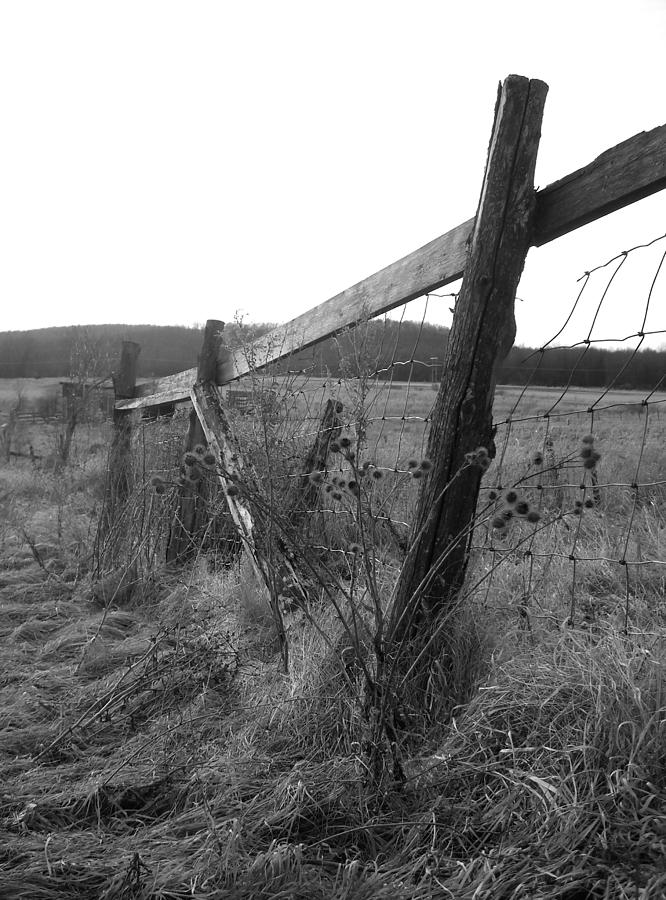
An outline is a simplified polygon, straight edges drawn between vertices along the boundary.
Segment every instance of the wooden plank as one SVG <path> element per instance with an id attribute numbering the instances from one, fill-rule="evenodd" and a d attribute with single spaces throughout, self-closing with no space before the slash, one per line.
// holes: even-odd
<path id="1" fill-rule="evenodd" d="M 483 467 L 468 464 L 467 455 L 480 446 L 490 447 L 492 430 L 492 406 L 497 366 L 508 352 L 515 338 L 514 299 L 529 246 L 535 210 L 534 174 L 547 87 L 543 82 L 510 75 L 500 89 L 484 178 L 465 277 L 456 302 L 440 386 L 432 418 L 427 454 L 432 462 L 432 471 L 422 483 L 412 527 L 412 545 L 399 577 L 389 623 L 389 640 L 397 646 L 407 640 L 436 652 L 446 637 L 435 640 L 432 628 L 443 611 L 452 611 L 464 580 L 468 554 L 468 529 L 474 518 Z M 443 651 L 444 659 L 456 655 Z"/>
<path id="2" fill-rule="evenodd" d="M 217 384 L 223 384 L 305 349 L 357 323 L 360 319 L 379 315 L 460 278 L 465 264 L 466 246 L 474 225 L 472 218 L 417 250 L 273 331 L 252 344 L 250 353 L 235 353 L 217 367 Z M 606 151 L 591 163 L 537 192 L 533 245 L 540 246 L 580 227 L 666 187 L 666 124 L 647 132 L 641 133 Z M 130 409 L 187 399 L 198 370 L 193 368 L 158 380 L 152 387 L 142 387 L 143 397 L 117 402 L 116 409 Z"/>
<path id="3" fill-rule="evenodd" d="M 408 301 L 460 278 L 464 268 L 466 245 L 475 221 L 469 220 L 412 253 L 264 336 L 252 344 L 250 353 L 242 351 L 230 354 L 227 360 L 218 365 L 217 384 L 224 384 L 292 355 L 334 335 L 363 319 L 380 315 Z M 151 396 L 121 402 L 117 407 L 129 409 L 187 398 L 191 387 L 196 380 L 196 368 L 158 380 Z"/>
<path id="4" fill-rule="evenodd" d="M 537 193 L 537 211 L 532 245 L 539 246 L 619 209 L 661 190 L 666 187 L 666 124 L 647 132 L 642 132 L 606 151 L 586 166 L 549 185 Z"/>
<path id="5" fill-rule="evenodd" d="M 242 460 L 239 449 L 234 439 L 231 427 L 224 411 L 219 389 L 210 382 L 199 382 L 192 386 L 190 395 L 194 408 L 202 427 L 209 449 L 214 453 L 218 466 L 229 475 L 242 476 L 243 469 Z M 261 582 L 265 581 L 265 577 L 257 562 L 253 532 L 255 528 L 249 507 L 242 497 L 238 496 L 231 497 L 226 491 L 228 481 L 218 472 L 218 479 L 224 489 L 230 512 L 242 540 L 250 555 L 255 573 Z"/>

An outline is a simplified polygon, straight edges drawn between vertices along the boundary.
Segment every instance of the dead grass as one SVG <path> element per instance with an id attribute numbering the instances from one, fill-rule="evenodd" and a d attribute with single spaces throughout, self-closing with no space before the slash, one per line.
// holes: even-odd
<path id="1" fill-rule="evenodd" d="M 475 550 L 466 622 L 458 622 L 459 684 L 480 683 L 449 720 L 432 722 L 427 730 L 412 721 L 404 755 L 406 783 L 371 787 L 363 744 L 367 735 L 361 674 L 345 652 L 346 637 L 330 604 L 314 597 L 315 623 L 293 608 L 286 617 L 292 667 L 288 676 L 246 568 L 210 571 L 204 559 L 179 572 L 154 571 L 121 605 L 113 594 L 95 600 L 84 566 L 97 475 L 69 474 L 70 493 L 45 478 L 38 493 L 14 466 L 0 475 L 11 519 L 0 544 L 0 898 L 167 899 L 179 898 L 333 898 L 357 900 L 537 898 L 541 900 L 660 898 L 666 894 L 666 724 L 664 567 L 647 563 L 666 558 L 662 495 L 656 492 L 633 514 L 631 556 L 630 591 L 617 555 L 626 545 L 626 521 L 634 499 L 608 487 L 608 501 L 581 518 L 575 552 L 596 558 L 573 571 L 568 555 L 573 530 L 558 522 L 531 549 L 551 554 L 541 568 L 506 543 L 506 562 L 475 590 L 471 587 L 488 572 L 487 545 Z M 632 429 L 603 459 L 603 478 L 626 481 L 635 460 Z M 514 445 L 510 464 L 520 478 L 536 436 L 527 429 Z M 659 473 L 659 457 L 649 449 L 646 472 Z M 578 615 L 569 624 L 572 583 Z"/>

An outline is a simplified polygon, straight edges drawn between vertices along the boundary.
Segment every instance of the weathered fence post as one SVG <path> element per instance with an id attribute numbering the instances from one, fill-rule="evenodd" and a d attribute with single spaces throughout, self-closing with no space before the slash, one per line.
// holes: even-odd
<path id="1" fill-rule="evenodd" d="M 117 510 L 127 499 L 131 486 L 130 468 L 131 464 L 131 443 L 134 412 L 114 409 L 113 420 L 113 437 L 109 456 L 107 492 L 106 519 L 108 525 L 112 524 Z M 138 360 L 141 348 L 137 342 L 123 341 L 118 371 L 113 376 L 115 400 L 131 399 L 135 396 Z"/>
<path id="2" fill-rule="evenodd" d="M 512 75 L 500 86 L 486 169 L 476 219 L 469 243 L 462 287 L 458 296 L 429 437 L 428 456 L 433 466 L 420 491 L 412 533 L 412 545 L 398 581 L 387 634 L 393 645 L 412 644 L 412 652 L 405 653 L 399 670 L 408 673 L 419 651 L 425 663 L 431 654 L 423 652 L 425 644 L 434 652 L 445 647 L 446 628 L 440 628 L 437 640 L 433 631 L 444 613 L 453 608 L 464 580 L 468 554 L 470 526 L 474 519 L 483 468 L 466 462 L 466 455 L 480 446 L 491 447 L 492 407 L 497 368 L 511 347 L 515 337 L 514 300 L 530 241 L 535 207 L 533 180 L 547 85 L 542 82 Z"/>
<path id="3" fill-rule="evenodd" d="M 210 488 L 203 480 L 195 484 L 184 483 L 180 490 L 178 508 L 174 521 L 167 549 L 167 563 L 183 562 L 197 546 L 195 535 L 199 528 L 199 518 Z M 202 347 L 198 362 L 197 377 L 198 381 L 216 383 L 218 353 L 225 322 L 211 319 L 206 322 Z M 192 409 L 188 431 L 184 443 L 184 452 L 190 451 L 199 444 L 206 444 L 206 437 L 196 409 Z"/>

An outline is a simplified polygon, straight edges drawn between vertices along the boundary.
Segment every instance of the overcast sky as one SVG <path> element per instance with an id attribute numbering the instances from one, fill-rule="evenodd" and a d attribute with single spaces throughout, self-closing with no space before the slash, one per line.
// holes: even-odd
<path id="1" fill-rule="evenodd" d="M 474 215 L 484 167 L 498 81 L 514 72 L 549 83 L 536 180 L 541 187 L 590 161 L 601 152 L 636 133 L 666 123 L 666 3 L 661 0 L 584 0 L 483 2 L 263 0 L 84 2 L 4 0 L 0 3 L 0 241 L 0 330 L 107 322 L 186 324 L 243 313 L 252 321 L 286 321 Z M 575 294 L 577 276 L 621 250 L 666 232 L 666 191 L 529 255 L 518 304 L 519 342 L 540 343 L 559 327 Z M 605 331 L 629 333 L 639 329 L 636 310 L 645 299 L 645 274 L 655 274 L 651 257 L 611 304 Z M 650 326 L 666 326 L 666 288 L 662 282 Z M 432 303 L 429 318 L 448 324 L 448 299 Z M 574 337 L 585 337 L 582 320 Z"/>

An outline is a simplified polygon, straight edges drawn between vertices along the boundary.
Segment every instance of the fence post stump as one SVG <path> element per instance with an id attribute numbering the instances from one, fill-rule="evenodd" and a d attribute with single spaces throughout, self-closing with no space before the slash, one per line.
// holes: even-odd
<path id="1" fill-rule="evenodd" d="M 324 471 L 327 467 L 330 445 L 341 432 L 343 424 L 339 416 L 343 408 L 342 403 L 338 400 L 328 398 L 315 437 L 306 457 L 301 478 L 297 479 L 291 503 L 291 512 L 288 517 L 294 527 L 300 527 L 306 519 L 319 504 L 321 494 L 320 487 L 311 480 L 310 475 L 314 472 Z"/>
<path id="2" fill-rule="evenodd" d="M 412 544 L 397 584 L 387 635 L 392 647 L 404 647 L 397 667 L 403 678 L 417 678 L 426 671 L 433 654 L 446 648 L 446 626 L 441 623 L 458 601 L 468 561 L 470 527 L 474 520 L 483 469 L 466 461 L 466 455 L 480 446 L 490 448 L 492 437 L 492 407 L 497 369 L 515 339 L 514 300 L 530 241 L 535 209 L 534 173 L 547 86 L 542 82 L 512 75 L 500 86 L 485 173 L 476 219 L 470 240 L 461 290 L 458 296 L 427 448 L 432 467 L 420 490 L 412 532 Z"/>
<path id="3" fill-rule="evenodd" d="M 181 563 L 197 548 L 196 534 L 199 529 L 202 511 L 205 507 L 208 496 L 208 485 L 202 481 L 195 484 L 184 483 L 180 488 L 178 506 L 167 548 L 167 563 Z M 216 383 L 218 353 L 225 322 L 211 319 L 206 322 L 203 341 L 197 368 L 197 381 Z M 190 413 L 189 427 L 184 443 L 184 452 L 192 451 L 197 445 L 206 443 L 206 436 L 196 411 L 194 407 Z"/>

